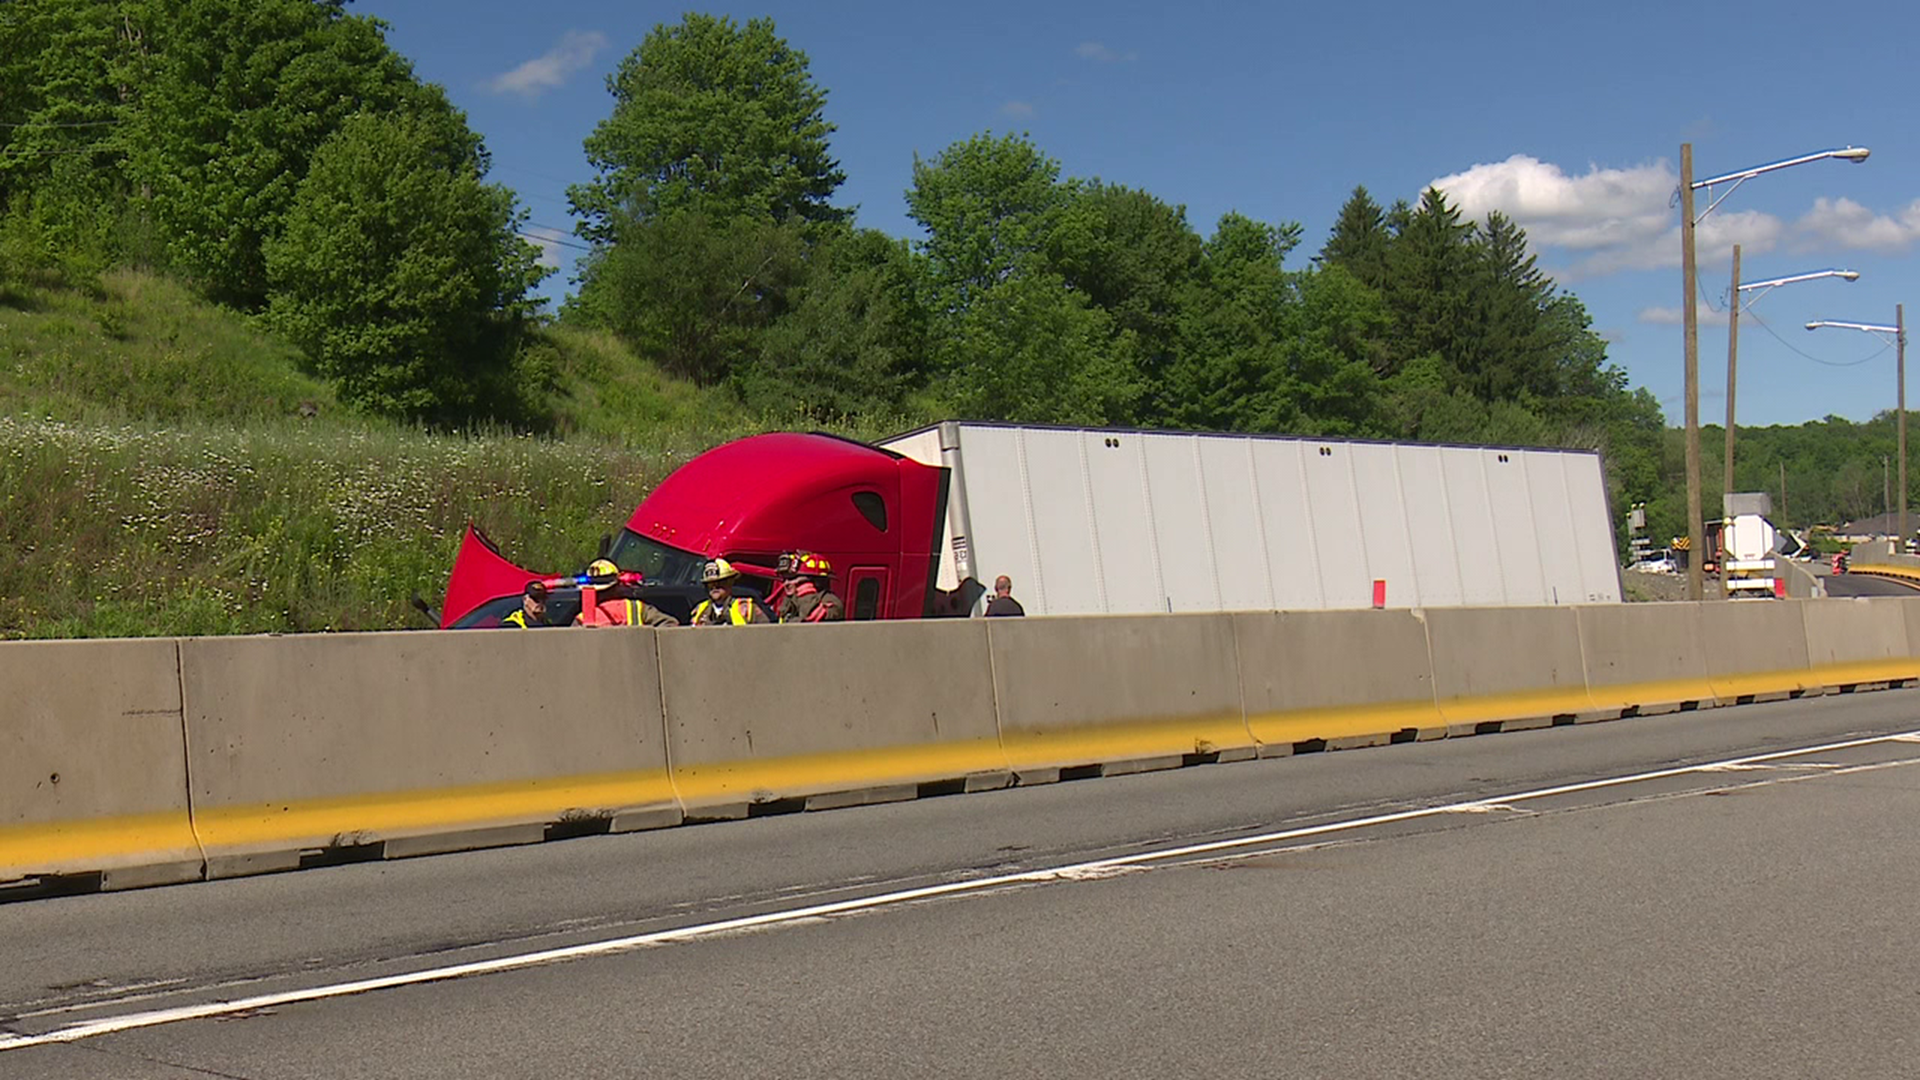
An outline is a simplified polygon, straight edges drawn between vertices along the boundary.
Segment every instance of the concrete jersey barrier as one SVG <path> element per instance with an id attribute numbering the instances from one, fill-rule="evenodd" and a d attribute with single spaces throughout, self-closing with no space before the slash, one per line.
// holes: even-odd
<path id="1" fill-rule="evenodd" d="M 657 667 L 651 630 L 556 630 L 432 632 L 195 639 L 181 643 L 193 816 L 214 876 L 288 868 L 333 849 L 380 844 L 386 857 L 542 839 L 548 827 L 590 819 L 613 829 L 675 823 L 681 818 L 667 775 Z"/>
<path id="2" fill-rule="evenodd" d="M 947 785 L 962 791 L 1008 784 L 1008 764 L 997 737 L 991 682 L 987 681 L 987 630 L 980 620 L 670 630 L 659 635 L 667 740 L 675 788 L 689 815 L 705 818 L 743 817 L 757 805 L 801 798 L 811 808 L 914 797 L 924 784 Z"/>
<path id="3" fill-rule="evenodd" d="M 1621 605 L 1586 605 L 1575 608 L 1587 693 L 1595 708 L 1621 715 L 1628 713 L 1651 715 L 1716 704 L 1716 697 L 1708 672 L 1698 604 L 1681 603 Z"/>
<path id="4" fill-rule="evenodd" d="M 0 710 L 6 721 L 0 731 L 0 882 L 74 874 L 100 874 L 102 888 L 117 888 L 198 879 L 203 857 L 190 823 L 177 642 L 172 640 L 0 643 Z"/>
<path id="5" fill-rule="evenodd" d="M 1587 689 L 1576 611 L 1570 607 L 1531 607 L 1527 608 L 1433 609 L 1423 611 L 1434 674 L 1437 707 L 1453 734 L 1469 734 L 1488 724 L 1502 723 L 1502 729 L 1599 718 L 1607 711 L 1596 706 Z"/>
<path id="6" fill-rule="evenodd" d="M 0 882 L 91 875 L 113 888 L 290 868 L 340 858 L 387 857 L 793 809 L 826 807 L 1220 760 L 1456 735 L 1909 682 L 1920 677 L 1920 602 L 1867 599 L 1557 607 L 1068 617 L 665 631 L 428 632 L 0 645 Z"/>
<path id="7" fill-rule="evenodd" d="M 1424 622 L 1411 611 L 1360 611 L 1243 613 L 1233 616 L 1242 697 L 1248 727 L 1263 756 L 1283 755 L 1297 748 L 1343 748 L 1446 735 L 1446 724 L 1435 703 L 1433 676 Z"/>
<path id="8" fill-rule="evenodd" d="M 1805 621 L 1810 666 L 1816 678 L 1831 687 L 1850 687 L 1911 679 L 1920 676 L 1920 667 L 1908 642 L 1906 613 L 1910 600 L 1862 598 L 1797 603 Z"/>
<path id="9" fill-rule="evenodd" d="M 1228 760 L 1253 756 L 1257 746 L 1244 720 L 1232 616 L 1210 614 L 998 619 L 988 621 L 993 686 L 999 719 L 999 736 L 1012 769 L 1024 783 L 1058 778 L 1062 770 L 1097 768 L 1107 773 L 1177 766 L 1191 759 Z"/>

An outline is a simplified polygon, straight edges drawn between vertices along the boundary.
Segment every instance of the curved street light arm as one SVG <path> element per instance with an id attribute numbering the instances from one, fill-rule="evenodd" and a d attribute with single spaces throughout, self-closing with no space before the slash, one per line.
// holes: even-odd
<path id="1" fill-rule="evenodd" d="M 1849 281 L 1856 281 L 1860 275 L 1855 270 L 1828 269 L 1740 284 L 1737 288 L 1739 292 L 1743 293 L 1753 290 L 1760 290 L 1757 294 L 1746 300 L 1742 306 L 1749 309 L 1772 290 L 1783 285 L 1832 277 L 1836 277 Z"/>
<path id="2" fill-rule="evenodd" d="M 1805 323 L 1805 328 L 1810 331 L 1822 328 L 1832 328 L 1849 329 L 1887 336 L 1889 341 L 1896 341 L 1902 333 L 1901 328 L 1893 325 L 1860 323 L 1828 320 L 1818 320 Z"/>
<path id="3" fill-rule="evenodd" d="M 1695 217 L 1695 225 L 1707 216 L 1746 180 L 1764 173 L 1821 160 L 1832 159 L 1848 160 L 1857 163 L 1865 161 L 1871 152 L 1867 148 L 1852 146 L 1821 151 L 1753 167 L 1692 182 L 1691 186 L 1693 190 L 1709 189 L 1719 184 L 1731 182 L 1733 186 L 1715 198 Z"/>

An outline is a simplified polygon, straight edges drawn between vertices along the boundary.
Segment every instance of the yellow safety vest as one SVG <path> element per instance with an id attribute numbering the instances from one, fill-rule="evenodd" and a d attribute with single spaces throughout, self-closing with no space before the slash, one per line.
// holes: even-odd
<path id="1" fill-rule="evenodd" d="M 747 597 L 739 597 L 733 599 L 729 605 L 729 616 L 731 624 L 735 626 L 748 625 L 751 618 L 753 601 Z M 697 625 L 706 625 L 706 617 L 713 607 L 713 602 L 709 599 L 700 602 L 693 612 L 692 622 Z"/>

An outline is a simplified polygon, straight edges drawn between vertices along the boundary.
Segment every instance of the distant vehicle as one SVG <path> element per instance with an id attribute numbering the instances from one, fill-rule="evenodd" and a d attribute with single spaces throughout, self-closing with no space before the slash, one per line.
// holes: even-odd
<path id="1" fill-rule="evenodd" d="M 1763 515 L 1771 507 L 1762 497 L 1759 505 L 1766 508 L 1757 512 L 1738 513 L 1724 520 L 1721 531 L 1724 588 L 1730 596 L 1774 597 L 1780 595 L 1774 553 L 1779 544 L 1779 536 L 1775 526 Z M 1735 496 L 1745 500 L 1753 500 L 1754 496 Z"/>
<path id="2" fill-rule="evenodd" d="M 1631 565 L 1628 569 L 1643 573 L 1677 573 L 1680 567 L 1671 549 L 1663 549 L 1649 553 L 1646 558 Z"/>

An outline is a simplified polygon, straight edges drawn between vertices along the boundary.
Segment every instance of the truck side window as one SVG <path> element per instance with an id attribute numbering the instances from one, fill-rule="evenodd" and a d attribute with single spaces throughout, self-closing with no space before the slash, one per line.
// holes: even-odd
<path id="1" fill-rule="evenodd" d="M 876 618 L 880 592 L 880 582 L 878 578 L 869 577 L 860 581 L 856 587 L 852 619 L 857 620 L 871 620 Z"/>
<path id="2" fill-rule="evenodd" d="M 887 531 L 888 523 L 885 503 L 881 496 L 873 492 L 863 491 L 854 493 L 851 497 L 853 504 L 865 519 L 877 530 L 883 533 Z"/>

